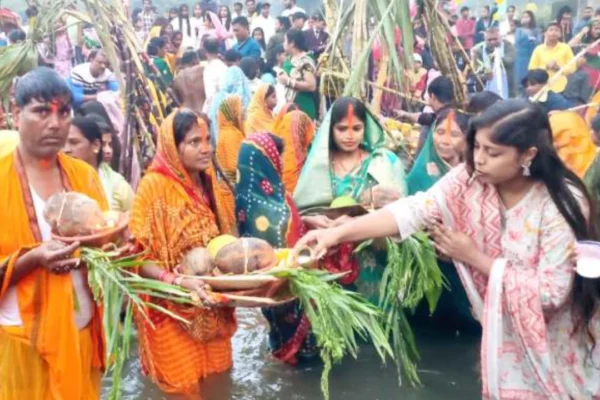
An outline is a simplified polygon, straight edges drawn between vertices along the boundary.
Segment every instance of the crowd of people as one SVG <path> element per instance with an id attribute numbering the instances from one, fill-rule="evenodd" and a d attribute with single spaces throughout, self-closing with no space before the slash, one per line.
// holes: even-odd
<path id="1" fill-rule="evenodd" d="M 0 318 L 0 399 L 7 399 L 100 399 L 100 375 L 106 368 L 101 305 L 93 299 L 77 254 L 78 243 L 68 245 L 54 239 L 43 212 L 47 200 L 57 192 L 78 191 L 96 200 L 102 209 L 130 213 L 130 243 L 145 259 L 139 275 L 197 292 L 206 307 L 191 307 L 155 297 L 151 301 L 189 320 L 188 326 L 155 310 L 148 310 L 149 319 L 135 317 L 142 370 L 165 393 L 194 394 L 205 377 L 232 368 L 232 337 L 238 327 L 233 308 L 219 307 L 204 282 L 179 274 L 181 261 L 190 249 L 207 247 L 210 240 L 222 234 L 263 239 L 275 248 L 313 248 L 319 267 L 334 273 L 346 272 L 338 283 L 376 303 L 389 254 L 375 242 L 356 255 L 357 243 L 387 237 L 404 239 L 423 230 L 429 234 L 450 289 L 444 291 L 433 316 L 419 307 L 411 320 L 416 324 L 425 319 L 443 327 L 482 336 L 482 392 L 485 399 L 592 398 L 600 396 L 599 280 L 576 275 L 578 242 L 595 240 L 600 221 L 595 214 L 600 198 L 600 117 L 597 112 L 600 24 L 588 6 L 576 24 L 571 9 L 562 8 L 557 20 L 539 28 L 531 8 L 522 12 L 520 21 L 513 6 L 499 19 L 497 10 L 484 7 L 478 20 L 472 19 L 468 8 L 444 11 L 454 35 L 448 37 L 464 87 L 458 88 L 438 70 L 423 20 L 414 17 L 415 51 L 406 96 L 381 103 L 384 116 L 374 114 L 364 100 L 350 97 L 320 98 L 317 59 L 326 49 L 330 37 L 322 14 L 307 15 L 293 0 L 284 0 L 285 11 L 278 17 L 271 16 L 271 3 L 248 0 L 229 7 L 205 0 L 190 8 L 184 4 L 160 16 L 150 0 L 143 0 L 143 7 L 131 12 L 138 40 L 151 61 L 147 71 L 164 90 L 173 90 L 179 102 L 155 133 L 157 145 L 138 185 L 120 175 L 123 117 L 117 101 L 121 90 L 91 26 L 76 45 L 69 38 L 69 21 L 57 24 L 54 56 L 39 58 L 44 65 L 14 80 L 11 112 L 18 131 L 0 133 Z M 270 327 L 269 346 L 274 358 L 293 365 L 319 357 L 319 348 L 302 307 L 295 301 L 262 310 Z M 411 159 L 389 148 L 385 127 L 388 119 L 399 118 L 421 128 L 418 145 Z M 332 218 L 309 211 L 326 207 L 342 196 L 377 210 L 362 217 Z M 465 89 L 470 104 L 455 104 L 456 92 Z"/>

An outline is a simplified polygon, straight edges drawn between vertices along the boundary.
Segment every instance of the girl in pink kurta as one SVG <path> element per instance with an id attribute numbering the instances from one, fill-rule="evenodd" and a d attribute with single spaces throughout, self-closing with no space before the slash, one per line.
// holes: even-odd
<path id="1" fill-rule="evenodd" d="M 474 120 L 468 136 L 467 163 L 452 170 L 427 192 L 401 199 L 382 210 L 337 227 L 309 233 L 297 246 L 313 245 L 317 253 L 337 243 L 396 235 L 406 237 L 425 229 L 429 230 L 437 250 L 453 259 L 469 298 L 476 318 L 482 323 L 483 331 L 481 358 L 484 399 L 551 400 L 600 398 L 600 313 L 598 308 L 600 280 L 583 278 L 575 274 L 575 243 L 591 237 L 589 201 L 584 185 L 560 160 L 552 145 L 550 126 L 546 115 L 534 105 L 518 100 L 510 100 L 496 104 Z"/>

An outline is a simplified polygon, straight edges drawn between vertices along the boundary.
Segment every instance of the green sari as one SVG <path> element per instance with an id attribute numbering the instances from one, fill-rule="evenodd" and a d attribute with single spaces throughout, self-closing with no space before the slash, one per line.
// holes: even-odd
<path id="1" fill-rule="evenodd" d="M 352 196 L 357 202 L 365 191 L 379 184 L 398 189 L 403 195 L 407 192 L 405 180 L 404 166 L 401 160 L 393 153 L 384 147 L 385 135 L 383 128 L 372 114 L 368 112 L 365 127 L 365 139 L 362 147 L 370 154 L 358 168 L 343 177 L 339 177 L 334 174 L 331 168 L 329 145 L 330 141 L 331 115 L 331 110 L 325 118 L 316 135 L 299 179 L 294 195 L 294 199 L 299 209 L 303 211 L 316 207 L 328 207 L 334 199 L 341 196 Z M 359 253 L 358 258 L 360 269 L 359 275 L 354 284 L 355 289 L 377 305 L 379 295 L 379 285 L 384 269 L 387 264 L 387 255 L 385 251 L 379 251 L 373 246 Z"/>
<path id="2" fill-rule="evenodd" d="M 432 323 L 437 326 L 442 326 L 457 330 L 479 333 L 478 323 L 472 317 L 469 301 L 455 266 L 452 262 L 438 259 L 438 264 L 447 281 L 450 290 L 444 288 L 433 315 L 430 315 L 428 306 L 424 300 L 418 307 L 413 318 L 428 323 Z M 435 125 L 429 131 L 424 145 L 407 177 L 408 195 L 412 195 L 418 192 L 425 192 L 437 183 L 444 175 L 450 171 L 451 166 L 442 159 L 438 153 L 433 140 Z"/>
<path id="3" fill-rule="evenodd" d="M 450 170 L 450 166 L 440 157 L 435 147 L 433 140 L 433 135 L 435 131 L 435 124 L 429 131 L 424 145 L 407 177 L 408 195 L 412 195 L 418 192 L 425 192 L 430 188 Z"/>
<path id="4" fill-rule="evenodd" d="M 313 120 L 317 120 L 317 107 L 314 92 L 299 92 L 288 88 L 286 91 L 286 98 L 289 102 L 293 102 L 300 107 L 301 111 L 308 115 Z M 296 61 L 294 65 L 291 58 L 287 58 L 283 64 L 282 68 L 291 78 L 302 82 L 304 72 L 310 72 L 316 75 L 316 67 L 313 60 L 310 56 L 306 55 Z"/>
<path id="5" fill-rule="evenodd" d="M 597 210 L 600 210 L 600 154 L 596 156 L 596 157 L 593 163 L 586 172 L 584 177 L 584 181 L 587 187 L 595 206 Z M 597 211 L 595 222 L 596 232 L 600 232 L 600 212 Z"/>

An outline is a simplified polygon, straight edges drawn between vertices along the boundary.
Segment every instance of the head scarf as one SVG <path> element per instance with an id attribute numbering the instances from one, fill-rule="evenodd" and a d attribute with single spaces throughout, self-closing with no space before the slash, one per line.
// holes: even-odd
<path id="1" fill-rule="evenodd" d="M 291 107 L 295 107 L 298 111 L 300 108 L 294 103 L 290 103 L 288 102 L 283 105 L 280 109 L 275 118 L 273 125 L 273 129 L 274 133 L 280 132 L 281 131 L 281 127 L 280 126 L 285 116 L 290 110 Z"/>
<path id="2" fill-rule="evenodd" d="M 213 99 L 209 111 L 209 116 L 211 123 L 211 132 L 213 144 L 216 144 L 218 137 L 218 131 L 217 126 L 218 122 L 217 118 L 219 107 L 225 98 L 230 95 L 239 95 L 242 100 L 242 107 L 244 111 L 247 108 L 250 101 L 251 93 L 248 79 L 243 72 L 238 66 L 233 66 L 228 68 L 225 78 L 220 87 L 220 89 Z"/>
<path id="3" fill-rule="evenodd" d="M 332 129 L 331 116 L 331 109 L 330 109 L 318 130 L 303 168 L 294 193 L 294 200 L 300 210 L 316 207 L 329 206 L 336 196 L 333 191 L 330 164 L 330 133 Z M 398 188 L 402 193 L 406 193 L 403 164 L 397 156 L 385 148 L 385 133 L 377 118 L 367 109 L 363 147 L 370 155 L 367 160 L 369 164 L 366 170 L 368 176 L 378 183 Z"/>
<path id="4" fill-rule="evenodd" d="M 597 153 L 597 149 L 593 142 L 589 132 L 589 128 L 582 116 L 575 112 L 569 111 L 559 111 L 551 114 L 549 118 L 552 131 L 554 146 L 563 162 L 577 175 L 582 178 L 595 159 Z"/>
<path id="5" fill-rule="evenodd" d="M 283 182 L 290 194 L 294 191 L 307 157 L 309 147 L 314 137 L 315 131 L 315 125 L 308 115 L 300 111 L 293 111 L 284 115 L 277 127 L 276 134 L 284 140 L 284 151 L 282 156 L 283 164 Z"/>
<path id="6" fill-rule="evenodd" d="M 272 112 L 268 107 L 266 99 L 268 91 L 272 86 L 268 84 L 261 84 L 257 89 L 253 96 L 248 108 L 247 117 L 245 128 L 247 133 L 253 133 L 267 131 L 269 132 L 273 130 L 273 126 L 274 120 Z"/>
<path id="7" fill-rule="evenodd" d="M 239 179 L 236 189 L 236 213 L 240 236 L 256 237 L 265 240 L 275 247 L 280 248 L 286 248 L 294 246 L 303 233 L 304 228 L 296 207 L 281 181 L 282 167 L 280 156 L 274 141 L 268 133 L 258 133 L 249 136 L 242 144 L 240 150 L 238 167 Z"/>
<path id="8" fill-rule="evenodd" d="M 179 183 L 194 202 L 201 202 L 210 203 L 209 199 L 201 193 L 192 180 L 192 179 L 180 160 L 179 152 L 175 142 L 174 125 L 175 116 L 180 112 L 194 112 L 190 110 L 176 111 L 166 118 L 161 127 L 159 132 L 157 152 L 147 172 L 155 172 L 163 175 Z M 208 127 L 205 121 L 201 118 L 197 118 L 197 123 L 200 129 L 208 133 Z M 203 177 L 208 187 L 211 186 L 210 176 L 214 173 L 211 168 Z"/>

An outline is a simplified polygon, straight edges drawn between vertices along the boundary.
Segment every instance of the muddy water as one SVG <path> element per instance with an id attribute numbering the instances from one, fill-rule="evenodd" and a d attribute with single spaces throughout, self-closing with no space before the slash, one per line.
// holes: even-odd
<path id="1" fill-rule="evenodd" d="M 383 367 L 375 352 L 369 346 L 364 346 L 357 360 L 347 359 L 341 365 L 335 366 L 330 378 L 331 400 L 386 400 L 390 399 L 431 400 L 475 399 L 480 397 L 480 388 L 478 372 L 478 358 L 479 338 L 430 328 L 418 328 L 416 333 L 421 354 L 420 373 L 425 388 L 414 389 L 407 386 L 398 387 L 395 365 L 391 363 Z M 238 309 L 239 328 L 233 340 L 234 352 L 234 367 L 230 372 L 211 377 L 202 383 L 202 395 L 193 397 L 169 396 L 163 394 L 147 379 L 141 375 L 139 360 L 133 356 L 129 363 L 124 381 L 124 400 L 168 400 L 191 399 L 214 400 L 277 400 L 281 399 L 296 400 L 318 400 L 322 398 L 320 392 L 320 379 L 321 367 L 318 363 L 297 368 L 284 365 L 269 358 L 267 343 L 267 325 L 259 311 L 248 309 Z M 102 383 L 105 389 L 111 385 L 108 378 Z"/>

